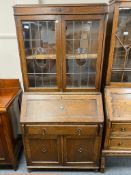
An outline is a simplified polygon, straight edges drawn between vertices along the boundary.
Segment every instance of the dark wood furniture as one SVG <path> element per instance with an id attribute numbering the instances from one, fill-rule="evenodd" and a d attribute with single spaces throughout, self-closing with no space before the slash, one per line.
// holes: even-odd
<path id="1" fill-rule="evenodd" d="M 25 91 L 99 91 L 101 84 L 101 76 L 103 61 L 103 56 L 104 42 L 108 8 L 107 4 L 83 4 L 65 5 L 15 5 L 14 10 L 17 32 L 19 46 L 19 50 L 21 61 L 21 66 L 23 77 Z"/>
<path id="2" fill-rule="evenodd" d="M 105 137 L 104 148 L 102 151 L 101 172 L 104 172 L 105 164 L 105 157 L 108 156 L 131 156 L 131 89 L 129 88 L 116 88 L 106 87 L 105 90 L 105 107 L 106 111 L 105 126 Z"/>
<path id="3" fill-rule="evenodd" d="M 27 92 L 29 93 L 24 93 L 22 102 L 21 121 L 23 139 L 24 145 L 27 164 L 27 169 L 42 168 L 55 168 L 62 169 L 60 168 L 88 169 L 92 169 L 99 170 L 100 164 L 100 157 L 101 143 L 103 127 L 104 116 L 103 115 L 102 102 L 100 93 L 89 94 L 83 93 L 77 93 L 72 94 L 66 93 L 65 94 L 61 93 L 48 94 L 44 93 L 31 93 Z"/>
<path id="4" fill-rule="evenodd" d="M 21 98 L 22 89 L 21 91 L 19 80 L 13 79 L 0 79 L 0 166 L 5 165 L 11 165 L 16 171 L 17 165 L 17 160 L 20 150 L 21 150 L 22 142 L 20 135 L 19 124 L 19 118 Z"/>
<path id="5" fill-rule="evenodd" d="M 126 87 L 131 87 L 131 0 L 112 0 L 110 1 L 109 12 L 109 17 L 107 27 L 106 43 L 105 52 L 105 60 L 103 74 L 103 78 L 104 84 L 111 86 Z"/>

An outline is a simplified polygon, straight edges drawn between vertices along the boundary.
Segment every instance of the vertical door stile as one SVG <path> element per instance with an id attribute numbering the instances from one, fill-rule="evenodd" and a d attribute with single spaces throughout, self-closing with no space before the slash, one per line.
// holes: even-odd
<path id="1" fill-rule="evenodd" d="M 65 163 L 64 158 L 65 160 L 64 153 L 64 136 L 61 135 L 60 137 L 61 141 L 61 164 L 64 165 L 65 165 Z"/>
<path id="2" fill-rule="evenodd" d="M 62 87 L 62 79 L 61 75 L 62 77 L 61 66 L 61 16 L 59 15 L 57 15 L 55 23 L 56 23 L 56 53 L 57 59 L 56 57 L 57 61 L 57 83 L 59 91 L 61 91 Z"/>
<path id="3" fill-rule="evenodd" d="M 101 76 L 102 70 L 103 60 L 103 56 L 102 52 L 104 47 L 103 43 L 104 41 L 104 30 L 103 32 L 104 26 L 104 18 L 103 16 L 100 20 L 99 32 L 99 36 L 98 40 L 101 41 L 102 39 L 102 42 L 99 42 L 99 44 L 98 53 L 96 54 L 98 54 L 96 66 L 96 72 L 98 72 L 96 75 L 96 85 L 97 91 L 100 87 L 101 83 Z"/>
<path id="4" fill-rule="evenodd" d="M 61 15 L 61 47 L 62 45 L 61 49 L 62 53 L 61 51 L 62 55 L 62 60 L 61 58 L 62 64 L 62 86 L 63 92 L 65 90 L 66 86 L 66 50 L 65 37 L 66 39 L 65 32 L 65 24 L 64 15 Z"/>
<path id="5" fill-rule="evenodd" d="M 19 48 L 19 53 L 21 65 L 21 69 L 22 73 L 24 87 L 25 91 L 28 91 L 29 86 L 28 79 L 26 75 L 27 70 L 26 63 L 25 52 L 24 47 L 24 43 L 22 33 L 23 33 L 22 28 L 22 19 L 19 17 L 15 17 L 16 26 L 16 30 L 18 37 L 17 37 Z"/>

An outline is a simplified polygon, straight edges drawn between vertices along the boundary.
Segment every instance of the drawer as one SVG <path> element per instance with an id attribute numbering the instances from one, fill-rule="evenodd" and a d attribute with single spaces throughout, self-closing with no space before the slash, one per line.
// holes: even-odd
<path id="1" fill-rule="evenodd" d="M 69 125 L 70 126 L 64 125 L 59 126 L 57 125 L 53 126 L 41 125 L 33 126 L 35 125 L 29 125 L 27 126 L 26 127 L 26 134 L 29 135 L 40 135 L 44 136 L 49 135 L 71 135 L 69 134 L 75 135 L 79 135 L 77 136 L 84 135 L 97 135 L 98 133 L 98 125 L 86 125 L 82 126 L 84 125 L 75 126 Z"/>
<path id="2" fill-rule="evenodd" d="M 131 124 L 127 123 L 114 123 L 113 125 L 112 123 L 111 132 L 111 136 L 131 136 Z"/>
<path id="3" fill-rule="evenodd" d="M 131 149 L 131 139 L 127 138 L 126 139 L 120 138 L 112 138 L 114 139 L 110 139 L 110 147 L 116 149 Z"/>

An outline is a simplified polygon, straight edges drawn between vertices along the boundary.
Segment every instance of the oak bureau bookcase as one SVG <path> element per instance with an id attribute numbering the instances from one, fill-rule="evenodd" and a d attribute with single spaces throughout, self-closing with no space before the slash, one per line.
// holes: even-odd
<path id="1" fill-rule="evenodd" d="M 100 155 L 103 126 L 104 119 L 102 103 L 100 91 L 103 60 L 104 42 L 108 9 L 107 4 L 83 4 L 65 5 L 16 5 L 14 9 L 20 56 L 25 91 L 22 102 L 21 125 L 27 165 L 27 169 L 40 168 L 63 168 L 92 169 L 99 170 L 100 166 Z"/>
<path id="2" fill-rule="evenodd" d="M 105 119 L 105 140 L 102 152 L 102 158 L 101 171 L 104 171 L 105 165 L 105 156 L 131 156 L 131 111 L 130 112 L 131 104 L 131 91 L 129 87 L 131 87 L 131 0 L 111 0 L 109 8 L 109 17 L 107 27 L 106 45 L 105 50 L 105 61 L 103 78 L 105 83 L 103 83 L 107 85 L 104 92 L 105 106 L 105 114 L 106 112 Z M 105 75 L 105 71 L 107 72 Z"/>

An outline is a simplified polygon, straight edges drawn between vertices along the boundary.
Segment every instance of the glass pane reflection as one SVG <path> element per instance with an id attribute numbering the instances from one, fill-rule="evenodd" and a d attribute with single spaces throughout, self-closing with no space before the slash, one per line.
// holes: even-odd
<path id="1" fill-rule="evenodd" d="M 91 87 L 95 87 L 96 69 L 96 64 L 98 48 L 99 25 L 99 21 L 86 21 L 88 20 L 80 21 L 76 20 L 74 21 L 66 21 L 66 62 L 67 82 L 67 87 L 73 87 L 77 88 L 81 87 L 86 88 Z"/>
<path id="2" fill-rule="evenodd" d="M 36 20 L 38 21 L 24 21 L 22 22 L 23 32 L 24 45 L 25 49 L 25 53 L 27 64 L 27 71 L 29 83 L 30 88 L 31 87 L 52 87 L 56 86 L 56 59 L 56 40 L 55 35 L 56 37 L 55 30 L 55 21 L 40 21 Z"/>

